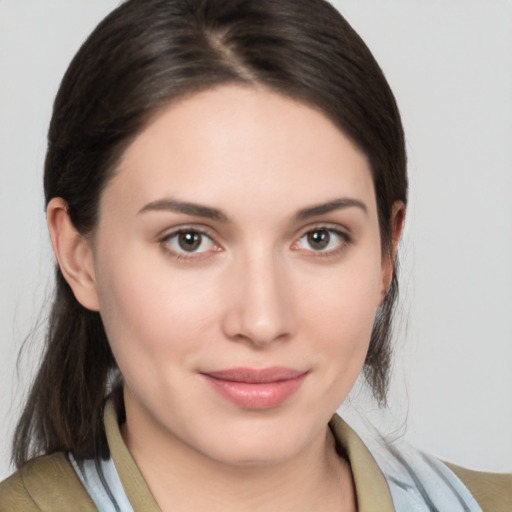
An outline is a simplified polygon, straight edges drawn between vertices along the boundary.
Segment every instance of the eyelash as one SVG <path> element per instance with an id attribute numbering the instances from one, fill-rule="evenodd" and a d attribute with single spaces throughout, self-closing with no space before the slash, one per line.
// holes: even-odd
<path id="1" fill-rule="evenodd" d="M 198 252 L 188 252 L 184 250 L 180 251 L 173 249 L 170 244 L 170 240 L 181 235 L 192 234 L 199 235 L 204 239 L 200 242 L 203 243 L 205 239 L 209 240 L 211 245 L 214 247 L 214 252 L 220 252 L 221 248 L 217 245 L 210 234 L 204 230 L 196 227 L 182 227 L 166 235 L 159 240 L 161 246 L 167 254 L 179 260 L 196 260 L 196 261 L 208 256 L 209 250 Z"/>
<path id="2" fill-rule="evenodd" d="M 315 258 L 319 257 L 324 258 L 335 257 L 353 243 L 352 237 L 346 232 L 328 225 L 318 225 L 304 231 L 302 234 L 292 246 L 292 249 L 299 251 L 304 251 L 308 252 L 310 256 Z M 328 232 L 330 236 L 334 235 L 339 238 L 339 243 L 333 248 L 326 250 L 302 249 L 296 246 L 303 238 L 314 233 L 321 232 L 323 231 Z"/>
<path id="3" fill-rule="evenodd" d="M 352 237 L 347 233 L 331 226 L 323 225 L 318 225 L 304 231 L 293 243 L 291 249 L 297 251 L 305 251 L 312 257 L 334 257 L 344 250 L 348 246 L 352 244 Z M 216 243 L 211 235 L 205 230 L 195 227 L 182 227 L 160 238 L 159 242 L 163 250 L 170 256 L 182 261 L 191 260 L 198 261 L 207 257 L 212 250 L 208 249 L 204 251 L 196 252 L 188 252 L 184 250 L 180 251 L 172 248 L 169 241 L 181 235 L 195 234 L 202 237 L 201 244 L 207 239 L 213 248 L 213 252 L 221 252 L 222 248 Z M 326 250 L 304 249 L 297 246 L 303 238 L 314 233 L 322 231 L 328 232 L 330 236 L 334 235 L 341 240 L 336 247 Z"/>

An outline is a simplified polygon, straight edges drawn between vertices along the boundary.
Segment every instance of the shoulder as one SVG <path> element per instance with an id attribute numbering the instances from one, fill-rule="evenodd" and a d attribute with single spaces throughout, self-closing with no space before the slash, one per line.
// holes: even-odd
<path id="1" fill-rule="evenodd" d="M 479 504 L 484 512 L 508 512 L 512 511 L 512 473 L 507 474 L 503 473 L 491 473 L 475 471 L 467 469 L 449 463 L 445 463 L 465 485 Z"/>
<path id="2" fill-rule="evenodd" d="M 57 512 L 70 510 L 70 506 L 85 512 L 97 510 L 65 455 L 61 453 L 40 457 L 29 462 L 9 478 L 0 483 L 0 512 Z"/>
<path id="3" fill-rule="evenodd" d="M 469 470 L 442 461 L 413 447 L 403 438 L 386 438 L 367 423 L 359 424 L 357 433 L 339 418 L 334 418 L 331 424 L 336 437 L 348 455 L 353 471 L 359 498 L 360 492 L 365 495 L 374 491 L 376 478 L 369 482 L 368 476 L 380 473 L 384 478 L 392 498 L 393 505 L 385 510 L 424 510 L 496 512 L 512 512 L 512 474 L 487 473 Z M 386 493 L 382 489 L 377 498 L 382 502 Z"/>

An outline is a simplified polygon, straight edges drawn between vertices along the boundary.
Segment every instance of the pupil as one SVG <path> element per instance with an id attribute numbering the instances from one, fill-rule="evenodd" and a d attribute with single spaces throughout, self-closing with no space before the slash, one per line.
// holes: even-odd
<path id="1" fill-rule="evenodd" d="M 326 230 L 318 230 L 308 234 L 308 241 L 311 247 L 316 250 L 324 249 L 329 244 L 330 238 L 330 233 Z"/>
<path id="2" fill-rule="evenodd" d="M 195 250 L 200 246 L 201 242 L 201 235 L 198 233 L 189 232 L 187 233 L 180 233 L 178 241 L 180 246 L 184 251 L 191 252 Z"/>

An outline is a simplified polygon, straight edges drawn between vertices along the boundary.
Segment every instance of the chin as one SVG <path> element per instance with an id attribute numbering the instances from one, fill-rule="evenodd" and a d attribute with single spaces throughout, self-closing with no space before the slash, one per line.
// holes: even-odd
<path id="1" fill-rule="evenodd" d="M 318 429 L 311 425 L 306 425 L 304 421 L 291 423 L 282 421 L 277 424 L 274 420 L 269 422 L 253 421 L 249 423 L 243 422 L 237 423 L 233 422 L 227 430 L 225 426 L 220 427 L 218 431 L 210 430 L 208 439 L 202 438 L 202 447 L 197 446 L 203 454 L 218 462 L 239 467 L 259 467 L 279 464 L 297 457 L 317 440 L 324 441 L 326 427 Z"/>
<path id="2" fill-rule="evenodd" d="M 273 466 L 281 464 L 294 458 L 300 450 L 283 450 L 270 443 L 265 449 L 254 449 L 251 447 L 241 447 L 237 450 L 229 449 L 223 451 L 217 450 L 210 454 L 210 458 L 215 461 L 222 464 L 239 468 L 257 468 Z"/>

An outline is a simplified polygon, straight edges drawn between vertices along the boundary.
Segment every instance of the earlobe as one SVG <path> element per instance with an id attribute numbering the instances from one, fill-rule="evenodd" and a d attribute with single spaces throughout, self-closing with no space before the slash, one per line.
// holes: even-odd
<path id="1" fill-rule="evenodd" d="M 61 198 L 53 198 L 47 206 L 47 217 L 48 227 L 54 252 L 63 275 L 73 291 L 76 298 L 81 305 L 90 310 L 99 311 L 99 306 L 95 280 L 93 256 L 89 241 L 77 231 L 69 217 L 67 203 Z"/>
<path id="2" fill-rule="evenodd" d="M 385 298 L 393 277 L 395 263 L 398 246 L 403 229 L 405 217 L 405 204 L 401 201 L 395 201 L 392 208 L 390 223 L 391 227 L 391 238 L 389 250 L 383 255 L 382 268 L 382 286 L 380 300 L 381 305 Z"/>

